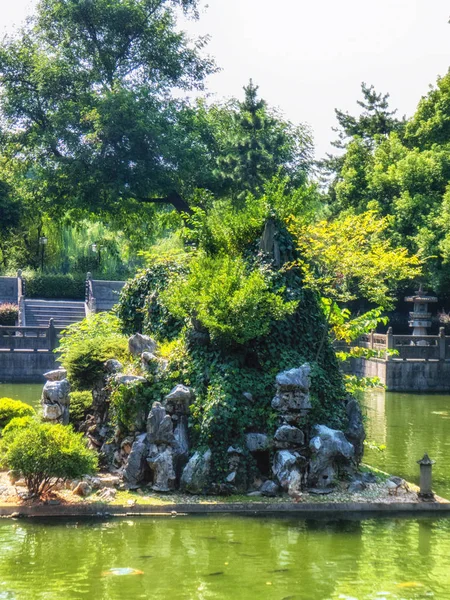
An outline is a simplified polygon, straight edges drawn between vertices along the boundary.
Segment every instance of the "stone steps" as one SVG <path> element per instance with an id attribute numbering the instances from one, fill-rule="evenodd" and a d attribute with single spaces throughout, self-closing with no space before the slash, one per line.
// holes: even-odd
<path id="1" fill-rule="evenodd" d="M 25 299 L 25 321 L 27 326 L 36 327 L 47 327 L 51 318 L 57 328 L 66 327 L 74 323 L 81 321 L 85 316 L 85 307 L 84 302 L 78 301 Z"/>

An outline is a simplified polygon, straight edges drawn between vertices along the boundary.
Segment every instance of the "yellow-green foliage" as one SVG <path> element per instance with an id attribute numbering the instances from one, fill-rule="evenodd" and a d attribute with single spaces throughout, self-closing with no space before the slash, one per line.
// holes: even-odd
<path id="1" fill-rule="evenodd" d="M 394 247 L 389 232 L 389 220 L 378 216 L 373 210 L 358 215 L 350 214 L 344 215 L 332 221 L 321 221 L 317 223 L 306 225 L 300 220 L 291 219 L 290 230 L 296 241 L 300 256 L 299 263 L 303 272 L 304 284 L 317 291 L 320 295 L 338 302 L 346 302 L 362 297 L 384 308 L 391 307 L 395 299 L 393 294 L 399 281 L 416 278 L 421 272 L 422 266 L 420 258 L 416 255 L 410 255 L 407 249 L 402 247 Z"/>
<path id="2" fill-rule="evenodd" d="M 0 398 L 0 428 L 2 429 L 13 419 L 19 417 L 33 416 L 35 413 L 34 409 L 29 405 L 19 400 L 15 400 L 7 397 L 2 397 L 4 398 Z"/>
<path id="3" fill-rule="evenodd" d="M 2 436 L 6 436 L 13 431 L 27 427 L 36 422 L 36 416 L 24 416 L 22 417 L 16 417 L 10 420 L 7 424 L 2 431 Z"/>
<path id="4" fill-rule="evenodd" d="M 79 478 L 87 474 L 93 474 L 97 469 L 98 461 L 96 452 L 88 448 L 81 434 L 77 434 L 69 427 L 60 425 L 35 423 L 25 428 L 14 430 L 5 438 L 6 446 L 5 462 L 9 468 L 23 476 L 29 491 L 34 496 L 40 496 L 45 493 L 59 480 Z"/>

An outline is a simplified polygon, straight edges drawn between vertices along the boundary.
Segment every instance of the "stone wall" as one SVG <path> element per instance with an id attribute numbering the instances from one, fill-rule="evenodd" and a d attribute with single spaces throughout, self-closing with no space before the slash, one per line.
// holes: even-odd
<path id="1" fill-rule="evenodd" d="M 18 298 L 18 281 L 17 277 L 0 277 L 0 303 L 13 303 L 17 304 Z"/>
<path id="2" fill-rule="evenodd" d="M 353 358 L 344 372 L 366 377 L 379 377 L 382 383 L 386 385 L 388 391 L 417 392 L 450 392 L 450 360 L 395 360 L 386 361 L 379 359 L 375 359 Z"/>
<path id="3" fill-rule="evenodd" d="M 4 351 L 0 351 L 0 382 L 34 382 L 39 383 L 44 381 L 43 373 L 50 370 L 57 368 L 56 357 L 53 352 L 45 351 L 46 352 L 22 351 L 13 351 L 15 352 Z"/>

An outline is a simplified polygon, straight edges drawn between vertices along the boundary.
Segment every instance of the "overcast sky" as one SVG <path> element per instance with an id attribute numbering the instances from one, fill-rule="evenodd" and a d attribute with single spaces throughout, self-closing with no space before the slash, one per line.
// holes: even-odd
<path id="1" fill-rule="evenodd" d="M 276 106 L 293 122 L 307 122 L 313 130 L 318 158 L 329 149 L 329 143 L 335 136 L 330 128 L 335 124 L 334 107 L 355 112 L 361 81 L 374 85 L 378 91 L 390 93 L 392 106 L 398 108 L 400 116 L 412 114 L 421 96 L 425 95 L 438 76 L 446 73 L 450 65 L 450 3 L 446 0 L 265 0 L 210 0 L 203 3 L 200 22 L 188 25 L 190 33 L 211 35 L 209 50 L 222 70 L 208 79 L 208 90 L 219 98 L 242 95 L 242 87 L 251 77 L 260 87 L 260 93 L 270 104 Z M 31 10 L 33 2 L 29 0 L 0 0 L 2 28 L 10 28 L 21 21 Z"/>

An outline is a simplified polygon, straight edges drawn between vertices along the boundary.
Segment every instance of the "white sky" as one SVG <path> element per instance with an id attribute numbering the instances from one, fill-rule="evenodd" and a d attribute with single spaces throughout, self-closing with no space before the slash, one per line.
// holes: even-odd
<path id="1" fill-rule="evenodd" d="M 208 80 L 208 90 L 219 98 L 242 95 L 242 87 L 251 77 L 260 87 L 260 93 L 270 104 L 276 106 L 293 122 L 308 122 L 313 130 L 318 158 L 330 149 L 329 142 L 336 137 L 330 128 L 335 125 L 334 107 L 356 113 L 356 100 L 360 98 L 360 83 L 374 84 L 378 91 L 391 93 L 391 106 L 399 109 L 400 116 L 412 114 L 421 96 L 427 93 L 429 84 L 434 84 L 438 75 L 445 75 L 450 65 L 450 3 L 445 0 L 285 0 L 210 0 L 206 8 L 204 0 L 200 21 L 188 24 L 189 31 L 196 34 L 210 34 L 208 50 L 222 70 Z M 33 0 L 0 0 L 2 28 L 10 28 L 21 21 L 31 10 Z"/>

